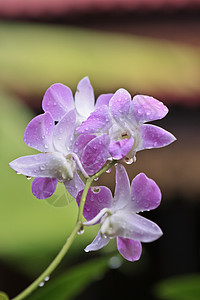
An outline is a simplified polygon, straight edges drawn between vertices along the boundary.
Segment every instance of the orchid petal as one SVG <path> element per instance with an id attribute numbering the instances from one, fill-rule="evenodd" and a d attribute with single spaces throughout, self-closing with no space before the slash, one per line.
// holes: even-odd
<path id="1" fill-rule="evenodd" d="M 34 179 L 32 183 L 32 192 L 35 197 L 39 199 L 45 199 L 49 197 L 54 193 L 56 189 L 57 183 L 58 182 L 56 178 L 45 178 L 47 177 L 39 178 L 38 177 Z"/>
<path id="2" fill-rule="evenodd" d="M 25 130 L 24 137 L 24 142 L 30 147 L 42 152 L 49 152 L 53 150 L 52 139 L 54 126 L 54 122 L 50 113 L 45 113 L 37 116 L 30 121 Z"/>
<path id="3" fill-rule="evenodd" d="M 120 164 L 119 163 L 116 167 L 116 179 L 115 194 L 113 200 L 112 207 L 119 209 L 122 208 L 129 203 L 130 199 L 131 199 L 130 184 L 129 178 L 125 168 Z"/>
<path id="4" fill-rule="evenodd" d="M 67 159 L 60 153 L 56 152 L 54 153 L 50 153 L 40 154 L 25 156 L 19 158 L 11 162 L 9 165 L 12 168 L 17 172 L 27 176 L 34 177 L 44 177 L 57 178 L 58 180 L 71 179 L 73 178 L 73 174 L 75 169 L 75 162 L 71 159 Z"/>
<path id="5" fill-rule="evenodd" d="M 123 118 L 127 118 L 127 116 L 129 112 L 131 101 L 131 96 L 128 91 L 125 91 L 127 90 L 120 88 L 122 89 L 117 90 L 113 96 L 110 100 L 109 105 L 110 110 L 113 117 L 117 122 L 120 122 Z"/>
<path id="6" fill-rule="evenodd" d="M 145 124 L 140 127 L 141 139 L 142 142 L 140 144 L 137 148 L 136 150 L 138 150 L 156 148 L 164 147 L 164 146 L 168 145 L 176 140 L 176 138 L 169 132 L 159 127 L 154 125 Z"/>
<path id="7" fill-rule="evenodd" d="M 72 197 L 76 198 L 78 193 L 82 190 L 84 189 L 84 184 L 80 177 L 79 176 L 76 170 L 74 173 L 74 175 L 73 179 L 69 180 L 65 180 L 64 183 L 65 187 L 69 193 Z"/>
<path id="8" fill-rule="evenodd" d="M 95 107 L 97 108 L 103 105 L 104 105 L 108 106 L 109 104 L 109 102 L 113 95 L 112 93 L 107 93 L 109 94 L 103 94 L 101 95 L 97 98 Z"/>
<path id="9" fill-rule="evenodd" d="M 91 244 L 90 244 L 84 249 L 86 252 L 99 250 L 100 249 L 107 245 L 109 243 L 110 239 L 101 235 L 100 230 L 97 235 Z"/>
<path id="10" fill-rule="evenodd" d="M 103 208 L 109 208 L 111 205 L 112 198 L 112 194 L 109 188 L 102 186 L 98 186 L 100 187 L 91 187 L 88 192 L 84 208 L 83 214 L 86 220 L 89 221 L 95 217 Z M 80 191 L 76 199 L 79 206 L 81 199 L 83 191 Z"/>
<path id="11" fill-rule="evenodd" d="M 75 108 L 74 104 L 73 95 L 70 89 L 66 86 L 62 84 L 58 83 L 57 83 L 48 88 L 44 96 L 42 104 L 42 107 L 45 112 L 50 112 L 52 115 L 54 120 L 57 121 L 61 120 L 64 115 L 71 110 Z"/>
<path id="12" fill-rule="evenodd" d="M 113 158 L 114 159 L 118 160 L 123 158 L 131 149 L 134 143 L 134 139 L 132 137 L 128 139 L 126 139 L 115 141 L 114 140 L 112 141 L 111 142 L 108 149 L 110 153 L 110 154 Z"/>
<path id="13" fill-rule="evenodd" d="M 73 152 L 77 154 L 80 158 L 86 146 L 90 141 L 96 137 L 95 135 L 91 135 L 87 134 L 89 135 L 80 135 L 76 140 L 74 143 L 73 148 Z"/>
<path id="14" fill-rule="evenodd" d="M 131 210 L 118 210 L 111 216 L 110 217 L 110 222 L 112 230 L 111 234 L 110 232 L 110 237 L 120 236 L 121 237 L 135 240 L 143 242 L 151 242 L 159 238 L 162 234 L 162 232 L 158 225 L 151 221 L 135 213 L 131 212 L 129 211 Z"/>
<path id="15" fill-rule="evenodd" d="M 70 147 L 72 143 L 72 139 L 74 132 L 76 121 L 76 115 L 75 110 L 72 110 L 66 114 L 58 123 L 55 127 L 54 132 L 53 140 L 55 149 L 58 151 L 63 153 L 64 154 L 68 154 L 70 151 Z"/>
<path id="16" fill-rule="evenodd" d="M 94 103 L 95 99 L 94 96 L 94 92 L 88 77 L 84 77 L 78 84 L 76 93 L 75 94 L 75 104 L 78 114 L 85 117 L 85 120 L 89 115 L 94 109 Z"/>
<path id="17" fill-rule="evenodd" d="M 82 124 L 77 128 L 77 132 L 81 134 L 99 133 L 103 133 L 105 132 L 111 127 L 112 123 L 111 117 L 107 106 L 103 105 L 98 108 L 93 112 L 92 112 L 87 120 L 82 122 Z"/>
<path id="18" fill-rule="evenodd" d="M 130 206 L 131 210 L 137 212 L 155 209 L 156 208 L 160 205 L 161 197 L 161 192 L 159 188 L 155 182 L 151 179 L 150 179 L 143 173 L 139 173 L 133 180 L 131 184 L 131 199 Z"/>
<path id="19" fill-rule="evenodd" d="M 123 257 L 129 261 L 135 261 L 139 260 L 142 252 L 142 246 L 140 242 L 139 241 L 135 241 L 130 239 L 125 239 L 121 237 L 117 237 L 117 246 L 118 250 Z"/>
<path id="20" fill-rule="evenodd" d="M 161 102 L 152 97 L 143 95 L 137 95 L 135 96 L 134 96 L 132 101 L 131 104 L 131 116 L 132 120 L 140 123 L 144 123 L 149 121 L 153 121 L 158 119 L 162 119 L 168 112 L 168 108 Z"/>
<path id="21" fill-rule="evenodd" d="M 95 138 L 90 141 L 85 148 L 82 155 L 81 159 L 83 166 L 83 167 L 88 174 L 91 175 L 97 172 L 104 164 L 110 156 L 109 152 L 108 151 L 108 146 L 110 141 L 109 136 L 105 135 L 103 135 Z"/>

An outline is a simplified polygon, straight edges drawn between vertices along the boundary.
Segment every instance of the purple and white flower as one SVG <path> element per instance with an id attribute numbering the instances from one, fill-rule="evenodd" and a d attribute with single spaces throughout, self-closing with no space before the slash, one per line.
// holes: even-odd
<path id="1" fill-rule="evenodd" d="M 76 127 L 81 124 L 82 121 L 86 120 L 89 116 L 95 109 L 108 103 L 113 94 L 104 94 L 100 95 L 97 99 L 96 104 L 95 103 L 94 91 L 92 87 L 88 77 L 83 77 L 85 78 L 81 79 L 77 86 L 77 90 L 73 100 L 73 95 L 70 88 L 60 83 L 54 84 L 49 88 L 47 90 L 44 96 L 42 104 L 43 110 L 50 113 L 55 121 L 59 121 L 63 118 L 65 114 L 74 109 L 76 113 Z M 109 143 L 109 138 L 107 134 L 100 136 L 92 135 L 87 133 L 80 136 L 76 131 L 76 137 L 78 137 L 74 145 L 73 150 L 79 157 L 86 172 L 90 175 L 92 175 L 98 171 L 104 164 L 110 156 L 108 149 Z"/>
<path id="2" fill-rule="evenodd" d="M 138 214 L 139 212 L 152 210 L 159 206 L 161 199 L 161 193 L 156 183 L 151 179 L 147 178 L 145 174 L 141 173 L 134 178 L 130 186 L 129 178 L 124 167 L 120 164 L 116 166 L 116 184 L 114 198 L 109 188 L 103 186 L 97 187 L 91 187 L 88 193 L 83 214 L 87 221 L 84 225 L 89 226 L 98 223 L 101 219 L 101 226 L 99 231 L 92 243 L 85 248 L 85 252 L 98 250 L 107 245 L 112 238 L 117 238 L 117 248 L 123 257 L 130 261 L 139 260 L 142 250 L 141 242 L 151 242 L 159 238 L 162 234 L 161 229 L 153 222 Z M 81 199 L 82 191 L 77 195 L 77 202 L 79 205 Z"/>
<path id="3" fill-rule="evenodd" d="M 87 174 L 82 166 L 77 154 L 73 152 L 74 136 L 76 125 L 76 114 L 75 110 L 71 110 L 63 116 L 63 117 L 56 125 L 52 116 L 49 112 L 39 115 L 32 119 L 25 130 L 24 141 L 27 145 L 41 152 L 40 154 L 24 156 L 12 161 L 9 165 L 18 173 L 31 177 L 36 177 L 32 183 L 32 191 L 35 196 L 40 199 L 44 199 L 51 196 L 55 192 L 58 181 L 63 182 L 66 188 L 73 197 L 76 197 L 77 193 L 85 187 L 77 172 L 77 167 L 87 178 Z"/>
<path id="4" fill-rule="evenodd" d="M 102 101 L 100 106 L 97 105 L 95 110 L 90 114 L 89 118 L 80 125 L 77 129 L 78 133 L 83 134 L 94 134 L 98 136 L 104 134 L 109 135 L 110 141 L 108 150 L 111 156 L 115 159 L 119 159 L 126 157 L 133 160 L 137 151 L 145 149 L 156 148 L 163 147 L 173 142 L 176 138 L 169 132 L 157 126 L 143 123 L 156 120 L 161 119 L 168 113 L 168 108 L 161 102 L 152 97 L 141 95 L 134 96 L 131 102 L 131 95 L 124 89 L 120 89 L 112 96 L 110 93 L 110 98 L 107 98 L 107 101 Z"/>
<path id="5" fill-rule="evenodd" d="M 76 92 L 74 98 L 71 89 L 63 84 L 59 83 L 54 84 L 48 88 L 43 98 L 42 107 L 45 112 L 50 112 L 52 116 L 55 121 L 60 121 L 66 113 L 67 113 L 71 110 L 75 109 L 76 113 L 76 121 L 79 126 L 82 121 L 86 120 L 89 116 L 91 112 L 95 111 L 95 100 L 94 91 L 88 77 L 86 76 L 78 83 Z M 111 98 L 112 94 L 102 94 L 97 100 L 97 107 L 106 103 L 107 103 L 107 99 Z"/>

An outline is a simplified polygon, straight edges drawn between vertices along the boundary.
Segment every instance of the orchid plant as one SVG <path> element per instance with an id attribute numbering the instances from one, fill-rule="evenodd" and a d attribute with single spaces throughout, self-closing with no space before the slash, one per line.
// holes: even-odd
<path id="1" fill-rule="evenodd" d="M 129 92 L 121 88 L 114 93 L 100 95 L 95 102 L 94 91 L 87 76 L 78 83 L 77 90 L 74 97 L 69 87 L 61 84 L 54 84 L 46 91 L 42 103 L 44 113 L 32 119 L 25 130 L 24 141 L 27 145 L 40 152 L 34 155 L 24 156 L 16 159 L 8 165 L 18 173 L 29 177 L 34 177 L 32 184 L 32 194 L 39 199 L 45 199 L 51 197 L 55 191 L 58 183 L 62 183 L 71 196 L 75 199 L 79 208 L 76 224 L 71 234 L 63 247 L 51 264 L 30 286 L 12 300 L 24 299 L 44 281 L 58 265 L 67 252 L 78 233 L 82 232 L 85 226 L 92 226 L 100 222 L 100 229 L 94 240 L 85 248 L 86 252 L 95 251 L 107 245 L 111 239 L 116 238 L 118 251 L 128 261 L 135 261 L 140 258 L 142 250 L 141 242 L 150 242 L 159 238 L 162 234 L 162 230 L 153 222 L 141 216 L 139 212 L 152 210 L 159 206 L 161 199 L 161 193 L 157 184 L 143 173 L 138 174 L 130 183 L 129 178 L 123 163 L 131 164 L 136 161 L 136 154 L 139 150 L 163 147 L 175 141 L 175 137 L 167 131 L 154 125 L 145 123 L 163 118 L 168 112 L 168 108 L 161 102 L 149 96 L 137 95 L 132 98 Z M 116 181 L 114 197 L 107 186 L 92 186 L 94 180 L 104 173 L 109 171 L 113 166 L 116 170 Z"/>

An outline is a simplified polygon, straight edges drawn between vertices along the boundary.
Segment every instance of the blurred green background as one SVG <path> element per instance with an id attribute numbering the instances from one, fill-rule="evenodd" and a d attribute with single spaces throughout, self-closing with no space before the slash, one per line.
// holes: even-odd
<path id="1" fill-rule="evenodd" d="M 72 202 L 67 206 L 60 208 L 51 206 L 45 201 L 36 199 L 31 193 L 31 182 L 16 173 L 8 167 L 8 163 L 16 157 L 36 153 L 24 144 L 23 139 L 24 130 L 33 116 L 42 112 L 41 103 L 45 91 L 52 83 L 59 82 L 67 85 L 75 92 L 78 81 L 88 74 L 97 96 L 102 93 L 113 92 L 123 86 L 133 94 L 143 94 L 152 95 L 161 100 L 171 108 L 167 118 L 156 123 L 177 135 L 178 141 L 167 148 L 138 153 L 137 163 L 128 167 L 131 179 L 139 172 L 143 171 L 157 182 L 163 193 L 163 203 L 158 210 L 145 215 L 159 224 L 165 233 L 160 240 L 148 245 L 144 245 L 141 261 L 133 263 L 128 263 L 118 256 L 114 242 L 98 253 L 85 254 L 83 249 L 95 236 L 97 228 L 87 229 L 84 234 L 78 237 L 61 265 L 53 274 L 49 282 L 33 294 L 29 299 L 57 299 L 107 299 L 111 297 L 117 299 L 143 299 L 192 300 L 200 299 L 200 282 L 199 271 L 200 265 L 199 224 L 200 216 L 199 195 L 199 160 L 200 56 L 200 24 L 198 17 L 199 7 L 180 9 L 172 6 L 169 11 L 162 7 L 156 10 L 146 9 L 123 9 L 108 10 L 87 6 L 84 11 L 74 9 L 54 13 L 53 8 L 41 13 L 39 3 L 36 12 L 26 9 L 20 8 L 10 15 L 1 2 L 0 7 L 0 96 L 1 109 L 0 146 L 1 160 L 0 177 L 1 186 L 0 211 L 0 289 L 12 297 L 18 293 L 43 271 L 60 249 L 75 224 L 77 212 L 76 203 Z M 114 188 L 114 171 L 102 178 L 99 183 Z"/>

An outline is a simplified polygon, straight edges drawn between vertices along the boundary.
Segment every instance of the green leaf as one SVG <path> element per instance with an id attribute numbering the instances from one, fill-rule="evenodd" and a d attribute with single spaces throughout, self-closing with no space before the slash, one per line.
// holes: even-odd
<path id="1" fill-rule="evenodd" d="M 27 300 L 42 300 L 46 299 L 51 300 L 68 300 L 78 295 L 92 282 L 101 278 L 108 269 L 108 259 L 104 257 L 105 258 L 100 258 L 91 260 L 87 262 L 81 264 L 75 267 L 58 277 L 53 279 L 51 279 L 47 282 L 45 284 L 42 288 L 40 288 L 27 298 Z"/>
<path id="2" fill-rule="evenodd" d="M 192 274 L 190 275 L 186 275 L 167 279 L 157 284 L 156 289 L 155 287 L 155 292 L 159 299 L 166 300 L 199 300 L 200 298 L 200 275 L 198 274 Z"/>
<path id="3" fill-rule="evenodd" d="M 65 187 L 63 183 L 58 183 L 57 185 L 56 192 L 50 197 L 46 199 L 47 203 L 55 207 L 62 207 L 66 206 L 74 200 L 75 200 L 68 192 Z"/>
<path id="4" fill-rule="evenodd" d="M 8 295 L 3 292 L 0 292 L 0 300 L 9 300 L 8 296 L 6 296 Z"/>

